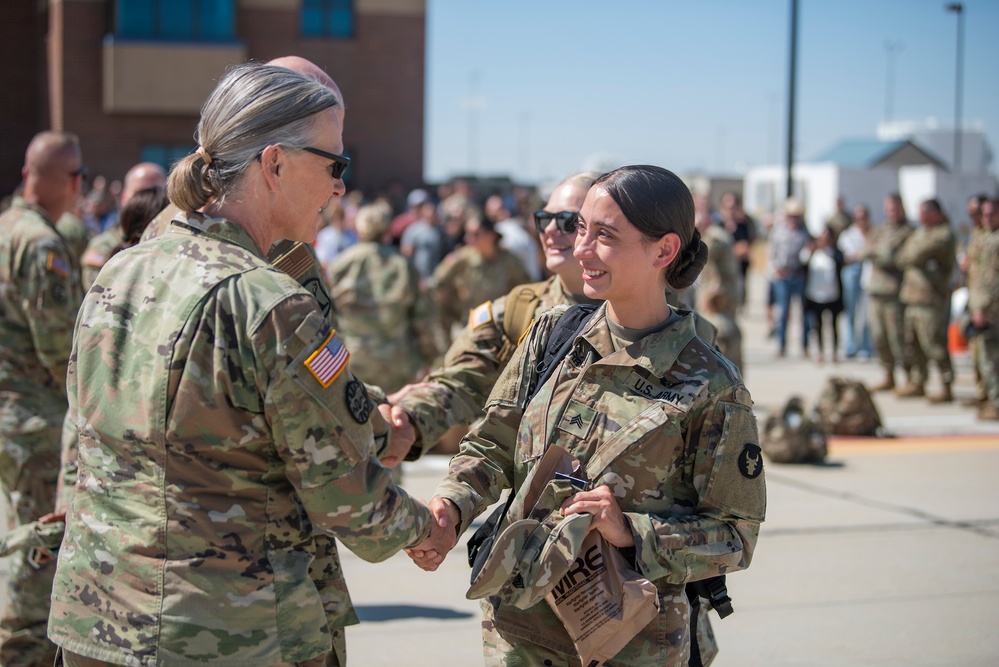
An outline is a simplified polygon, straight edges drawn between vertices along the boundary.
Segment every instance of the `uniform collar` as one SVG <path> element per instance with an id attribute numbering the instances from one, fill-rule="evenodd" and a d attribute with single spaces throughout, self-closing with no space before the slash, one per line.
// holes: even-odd
<path id="1" fill-rule="evenodd" d="M 237 245 L 251 252 L 261 259 L 266 259 L 265 253 L 260 250 L 255 242 L 246 230 L 239 225 L 226 219 L 211 217 L 199 212 L 185 212 L 181 211 L 172 220 L 173 226 L 194 234 L 205 236 Z"/>
<path id="2" fill-rule="evenodd" d="M 18 207 L 30 210 L 41 216 L 49 226 L 55 228 L 56 226 L 49 213 L 44 209 L 36 204 L 27 201 L 21 196 L 17 196 L 12 200 L 11 207 Z"/>
<path id="3" fill-rule="evenodd" d="M 603 303 L 598 309 L 595 316 L 581 336 L 594 349 L 601 358 L 597 363 L 626 366 L 641 366 L 657 377 L 665 377 L 678 358 L 681 352 L 696 335 L 693 313 L 677 312 L 680 316 L 674 323 L 662 331 L 648 336 L 620 350 L 615 350 L 607 322 L 607 304 Z"/>

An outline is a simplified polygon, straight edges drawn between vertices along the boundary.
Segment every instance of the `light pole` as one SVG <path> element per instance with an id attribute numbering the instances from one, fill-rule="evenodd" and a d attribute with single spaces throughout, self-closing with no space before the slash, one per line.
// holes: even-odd
<path id="1" fill-rule="evenodd" d="M 786 159 L 787 172 L 786 189 L 786 198 L 790 198 L 793 194 L 793 182 L 792 171 L 794 159 L 795 119 L 797 49 L 798 0 L 790 0 L 791 4 L 790 38 L 788 98 L 787 154 Z"/>
<path id="2" fill-rule="evenodd" d="M 885 112 L 884 123 L 890 122 L 893 118 L 894 89 L 895 75 L 895 53 L 904 49 L 904 43 L 900 40 L 886 40 L 885 45 L 887 56 L 886 90 L 885 95 Z"/>
<path id="3" fill-rule="evenodd" d="M 950 3 L 946 5 L 946 11 L 957 13 L 957 42 L 955 108 L 954 147 L 954 172 L 958 174 L 961 170 L 961 145 L 962 141 L 961 130 L 963 75 L 963 46 L 964 24 L 964 7 L 962 3 Z"/>

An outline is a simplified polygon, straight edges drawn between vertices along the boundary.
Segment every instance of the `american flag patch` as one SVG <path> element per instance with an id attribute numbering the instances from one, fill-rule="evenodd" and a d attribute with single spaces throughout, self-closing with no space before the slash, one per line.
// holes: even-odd
<path id="1" fill-rule="evenodd" d="M 324 388 L 329 386 L 338 376 L 346 366 L 350 355 L 346 348 L 337 336 L 334 330 L 319 349 L 315 352 L 304 362 L 306 366 Z"/>
<path id="2" fill-rule="evenodd" d="M 491 306 L 491 301 L 487 301 L 471 311 L 469 321 L 469 326 L 473 329 L 488 323 L 492 321 Z"/>
<path id="3" fill-rule="evenodd" d="M 70 273 L 70 268 L 67 262 L 62 257 L 50 252 L 47 257 L 46 265 L 47 269 L 59 275 L 65 279 L 69 277 Z"/>

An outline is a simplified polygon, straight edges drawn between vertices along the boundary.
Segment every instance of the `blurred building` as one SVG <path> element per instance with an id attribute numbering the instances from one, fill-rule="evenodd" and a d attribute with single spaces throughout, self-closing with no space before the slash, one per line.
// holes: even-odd
<path id="1" fill-rule="evenodd" d="M 843 196 L 848 207 L 863 204 L 870 208 L 873 221 L 883 219 L 883 200 L 888 193 L 899 192 L 909 216 L 913 219 L 920 202 L 937 197 L 954 224 L 964 222 L 966 201 L 972 196 L 983 192 L 992 195 L 997 192 L 996 174 L 991 169 L 993 154 L 983 131 L 978 129 L 965 129 L 960 132 L 907 122 L 880 125 L 876 138 L 843 140 L 807 162 L 795 163 L 793 171 L 793 193 L 806 204 L 806 225 L 815 233 L 835 211 L 837 196 Z M 753 167 L 745 175 L 744 196 L 745 208 L 751 215 L 765 219 L 773 214 L 784 200 L 787 169 L 782 164 Z M 953 161 L 955 138 L 959 134 L 963 153 L 960 168 L 956 169 Z"/>
<path id="2" fill-rule="evenodd" d="M 347 110 L 344 138 L 352 162 L 347 184 L 374 192 L 394 180 L 409 188 L 423 182 L 426 0 L 8 0 L 0 26 L 0 86 L 5 92 L 0 128 L 0 193 L 7 194 L 19 183 L 24 150 L 34 133 L 48 128 L 78 133 L 90 173 L 120 179 L 131 165 L 146 159 L 168 166 L 195 148 L 193 137 L 201 105 L 227 67 L 250 60 L 266 61 L 283 55 L 299 55 L 316 63 L 334 77 L 344 94 Z"/>

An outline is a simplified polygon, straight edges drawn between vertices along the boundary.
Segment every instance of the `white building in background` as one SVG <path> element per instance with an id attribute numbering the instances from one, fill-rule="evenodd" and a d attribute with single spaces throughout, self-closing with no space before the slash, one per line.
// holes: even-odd
<path id="1" fill-rule="evenodd" d="M 793 194 L 806 205 L 806 224 L 814 234 L 834 212 L 837 196 L 843 196 L 848 209 L 859 204 L 868 205 L 873 221 L 883 220 L 883 200 L 888 193 L 899 192 L 911 220 L 915 219 L 919 204 L 928 198 L 937 198 L 953 222 L 958 225 L 966 222 L 966 202 L 971 196 L 981 193 L 993 196 L 997 193 L 997 178 L 990 170 L 993 154 L 982 129 L 966 129 L 961 132 L 961 163 L 959 171 L 953 170 L 955 131 L 937 128 L 933 123 L 918 125 L 907 121 L 880 125 L 875 139 L 844 140 L 810 161 L 796 164 L 793 170 Z M 787 169 L 783 164 L 749 168 L 744 179 L 744 204 L 747 212 L 762 221 L 771 220 L 785 198 Z"/>

